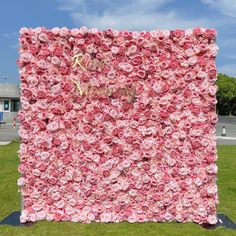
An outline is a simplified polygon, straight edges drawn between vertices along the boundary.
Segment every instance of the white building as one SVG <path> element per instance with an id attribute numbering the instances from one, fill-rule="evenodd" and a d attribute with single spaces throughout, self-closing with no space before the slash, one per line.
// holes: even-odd
<path id="1" fill-rule="evenodd" d="M 20 89 L 19 85 L 15 84 L 0 84 L 0 120 L 2 120 L 6 122 L 13 122 L 14 118 L 16 118 L 18 112 L 20 107 Z"/>

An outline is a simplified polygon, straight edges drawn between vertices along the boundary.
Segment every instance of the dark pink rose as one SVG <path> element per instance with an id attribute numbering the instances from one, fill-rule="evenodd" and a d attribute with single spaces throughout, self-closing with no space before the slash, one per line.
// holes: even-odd
<path id="1" fill-rule="evenodd" d="M 57 179 L 53 177 L 54 178 L 51 178 L 47 181 L 51 184 L 54 185 L 57 181 Z"/>
<path id="2" fill-rule="evenodd" d="M 39 99 L 43 99 L 46 98 L 47 95 L 45 91 L 39 90 L 38 89 L 37 96 Z"/>
<path id="3" fill-rule="evenodd" d="M 47 57 L 48 56 L 51 54 L 50 50 L 47 49 L 49 48 L 45 48 L 40 52 Z"/>
<path id="4" fill-rule="evenodd" d="M 55 36 L 52 32 L 48 32 L 46 33 L 49 40 L 53 40 L 55 37 Z"/>
<path id="5" fill-rule="evenodd" d="M 54 51 L 54 55 L 59 57 L 62 56 L 62 48 L 60 47 L 55 47 L 53 53 Z"/>
<path id="6" fill-rule="evenodd" d="M 89 111 L 86 115 L 86 119 L 90 122 L 92 122 L 94 119 L 95 118 L 94 113 L 90 112 Z"/>
<path id="7" fill-rule="evenodd" d="M 64 75 L 68 74 L 68 71 L 69 73 L 68 67 L 64 66 L 60 66 L 60 71 L 62 75 Z"/>
<path id="8" fill-rule="evenodd" d="M 110 176 L 110 172 L 108 170 L 104 170 L 102 174 L 103 174 L 104 177 L 106 177 Z"/>
<path id="9" fill-rule="evenodd" d="M 125 111 L 127 111 L 131 109 L 132 108 L 132 104 L 128 102 L 123 102 L 122 110 Z"/>
<path id="10" fill-rule="evenodd" d="M 120 128 L 115 128 L 112 132 L 113 135 L 115 136 L 119 136 L 119 135 L 122 131 L 124 129 Z"/>
<path id="11" fill-rule="evenodd" d="M 117 144 L 113 146 L 112 147 L 112 154 L 115 155 L 121 153 L 122 153 L 123 148 L 121 144 Z"/>
<path id="12" fill-rule="evenodd" d="M 136 66 L 142 63 L 142 56 L 138 55 L 134 57 L 133 57 L 131 61 L 131 64 L 135 66 Z"/>
<path id="13" fill-rule="evenodd" d="M 165 186 L 163 185 L 165 184 L 159 184 L 157 187 L 158 191 L 162 191 L 161 192 L 163 191 Z"/>
<path id="14" fill-rule="evenodd" d="M 191 95 L 191 93 L 190 89 L 185 89 L 183 92 L 184 97 L 187 98 Z"/>
<path id="15" fill-rule="evenodd" d="M 205 36 L 210 39 L 214 39 L 216 35 L 216 30 L 212 29 L 206 29 L 204 33 Z"/>
<path id="16" fill-rule="evenodd" d="M 64 101 L 64 106 L 67 111 L 68 111 L 72 110 L 73 106 L 73 104 L 67 101 L 65 103 Z"/>
<path id="17" fill-rule="evenodd" d="M 59 108 L 53 108 L 51 109 L 52 113 L 60 115 L 65 113 L 65 111 Z"/>
<path id="18" fill-rule="evenodd" d="M 89 150 L 91 146 L 89 143 L 90 142 L 84 141 L 82 143 L 84 150 Z"/>
<path id="19" fill-rule="evenodd" d="M 44 163 L 41 163 L 39 167 L 38 167 L 40 171 L 45 171 L 47 167 L 48 166 Z"/>
<path id="20" fill-rule="evenodd" d="M 149 163 L 145 163 L 141 166 L 143 166 L 144 170 L 146 170 L 146 171 L 150 169 L 150 164 Z"/>
<path id="21" fill-rule="evenodd" d="M 90 126 L 86 126 L 83 128 L 83 131 L 85 134 L 89 134 L 91 132 L 92 128 Z"/>
<path id="22" fill-rule="evenodd" d="M 200 148 L 201 147 L 201 143 L 197 140 L 194 140 L 192 143 L 192 147 L 195 149 Z"/>
<path id="23" fill-rule="evenodd" d="M 125 137 L 125 139 L 128 144 L 132 144 L 134 142 L 135 138 L 136 137 L 128 136 L 130 137 Z"/>
<path id="24" fill-rule="evenodd" d="M 36 46 L 32 45 L 30 45 L 29 50 L 30 48 L 30 52 L 33 54 L 36 54 L 38 52 L 38 48 Z"/>
<path id="25" fill-rule="evenodd" d="M 141 78 L 144 78 L 146 74 L 147 73 L 143 70 L 138 70 L 137 72 L 137 76 Z"/>
<path id="26" fill-rule="evenodd" d="M 60 221 L 63 219 L 63 215 L 62 215 L 58 213 L 57 212 L 54 216 L 54 220 L 59 222 Z"/>
<path id="27" fill-rule="evenodd" d="M 215 78 L 217 73 L 217 71 L 215 67 L 211 67 L 213 68 L 210 68 L 208 72 L 210 77 L 213 78 Z"/>
<path id="28" fill-rule="evenodd" d="M 28 89 L 24 88 L 23 90 L 22 88 L 22 95 L 27 98 L 30 98 L 32 96 L 32 92 Z"/>
<path id="29" fill-rule="evenodd" d="M 177 39 L 184 37 L 185 33 L 185 31 L 180 29 L 176 29 L 178 30 L 174 30 L 173 33 L 174 37 L 179 38 Z"/>
<path id="30" fill-rule="evenodd" d="M 64 83 L 62 89 L 63 87 L 63 91 L 68 92 L 70 92 L 74 87 L 75 86 L 71 83 L 68 82 Z"/>
<path id="31" fill-rule="evenodd" d="M 46 129 L 46 125 L 45 122 L 41 121 L 38 122 L 38 126 L 41 130 L 45 130 Z"/>
<path id="32" fill-rule="evenodd" d="M 18 171 L 23 174 L 24 173 L 25 173 L 27 169 L 26 166 L 27 165 L 21 164 L 18 166 Z"/>
<path id="33" fill-rule="evenodd" d="M 193 33 L 198 36 L 201 35 L 202 35 L 203 32 L 202 31 L 200 27 L 197 27 L 193 29 Z"/>
<path id="34" fill-rule="evenodd" d="M 53 141 L 53 145 L 56 145 L 57 146 L 61 144 L 61 140 L 58 138 L 54 138 Z"/>

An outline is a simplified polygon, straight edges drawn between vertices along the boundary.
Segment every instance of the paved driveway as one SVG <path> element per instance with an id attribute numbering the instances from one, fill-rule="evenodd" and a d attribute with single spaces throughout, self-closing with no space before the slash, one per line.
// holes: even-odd
<path id="1" fill-rule="evenodd" d="M 0 143 L 5 142 L 10 142 L 15 139 L 18 138 L 19 138 L 18 132 L 19 124 L 17 125 L 15 129 L 14 128 L 11 124 L 4 124 L 6 125 L 1 125 L 0 132 Z"/>
<path id="2" fill-rule="evenodd" d="M 216 134 L 218 138 L 217 137 L 217 142 L 218 144 L 229 145 L 236 145 L 236 117 L 234 116 L 229 117 L 219 116 L 218 120 L 217 129 L 217 130 Z M 221 137 L 223 126 L 225 127 L 226 131 L 226 133 L 227 137 Z"/>

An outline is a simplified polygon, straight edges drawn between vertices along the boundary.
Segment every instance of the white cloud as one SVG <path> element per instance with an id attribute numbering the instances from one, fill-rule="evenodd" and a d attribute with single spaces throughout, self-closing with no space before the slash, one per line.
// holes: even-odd
<path id="1" fill-rule="evenodd" d="M 218 70 L 218 73 L 222 73 L 226 74 L 230 76 L 236 77 L 236 63 L 234 64 L 226 64 L 222 66 L 219 66 L 217 70 Z"/>
<path id="2" fill-rule="evenodd" d="M 234 37 L 235 38 L 230 38 L 226 36 L 220 40 L 222 41 L 222 46 L 227 47 L 231 47 L 232 45 L 236 45 L 236 38 Z"/>
<path id="3" fill-rule="evenodd" d="M 106 0 L 101 2 L 97 0 L 93 1 L 79 0 L 65 0 L 60 2 L 59 10 L 68 11 L 71 18 L 76 26 L 81 25 L 87 26 L 88 28 L 96 27 L 100 29 L 112 28 L 116 29 L 139 30 L 150 30 L 160 28 L 160 29 L 191 28 L 197 26 L 208 27 L 211 23 L 205 18 L 201 18 L 194 20 L 181 18 L 174 9 L 168 11 L 162 10 L 165 6 L 172 2 L 171 0 L 132 0 L 123 2 L 123 6 L 120 2 L 113 2 Z M 94 4 L 94 8 L 99 9 L 96 13 L 91 10 Z"/>
<path id="4" fill-rule="evenodd" d="M 14 44 L 10 45 L 10 48 L 16 49 L 19 48 L 20 44 L 19 46 L 19 43 Z"/>
<path id="5" fill-rule="evenodd" d="M 10 38 L 16 36 L 17 32 L 8 33 L 4 32 L 6 33 L 3 33 L 3 36 L 6 38 Z"/>
<path id="6" fill-rule="evenodd" d="M 202 0 L 203 3 L 208 4 L 211 8 L 216 9 L 224 15 L 232 17 L 236 17 L 236 1 L 234 0 Z"/>
<path id="7" fill-rule="evenodd" d="M 9 34 L 5 33 L 3 33 L 3 36 L 7 38 L 9 37 Z"/>
<path id="8" fill-rule="evenodd" d="M 236 61 L 236 55 L 232 53 L 231 54 L 227 53 L 229 54 L 224 54 L 224 58 L 231 59 Z"/>

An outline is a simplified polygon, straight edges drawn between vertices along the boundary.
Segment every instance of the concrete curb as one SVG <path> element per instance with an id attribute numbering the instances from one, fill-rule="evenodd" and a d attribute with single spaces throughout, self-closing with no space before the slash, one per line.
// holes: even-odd
<path id="1" fill-rule="evenodd" d="M 13 141 L 10 141 L 6 142 L 0 142 L 0 145 L 7 145 L 11 143 Z"/>
<path id="2" fill-rule="evenodd" d="M 236 140 L 236 137 L 232 137 L 222 136 L 217 136 L 217 139 L 228 140 Z"/>

